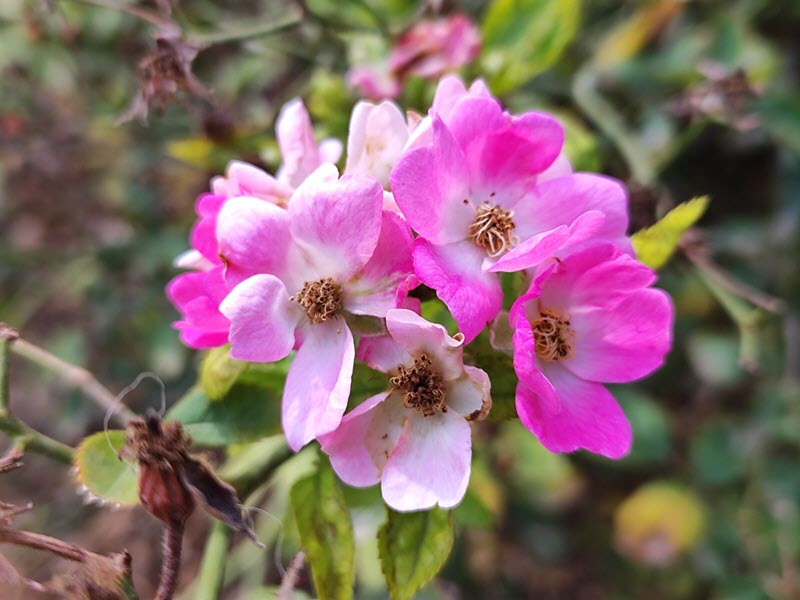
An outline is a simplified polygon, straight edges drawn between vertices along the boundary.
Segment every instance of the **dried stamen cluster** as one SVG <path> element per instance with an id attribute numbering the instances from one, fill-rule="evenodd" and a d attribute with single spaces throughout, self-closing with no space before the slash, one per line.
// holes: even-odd
<path id="1" fill-rule="evenodd" d="M 438 412 L 447 412 L 447 406 L 445 402 L 445 391 L 441 375 L 432 368 L 431 359 L 425 354 L 421 354 L 414 362 L 413 366 L 409 368 L 402 365 L 398 365 L 398 374 L 389 380 L 396 390 L 405 392 L 403 398 L 403 402 L 406 407 L 412 408 L 427 417 L 432 416 Z"/>
<path id="2" fill-rule="evenodd" d="M 570 357 L 572 349 L 571 344 L 574 337 L 574 333 L 570 326 L 569 319 L 561 316 L 556 312 L 550 309 L 544 309 L 540 311 L 539 316 L 531 321 L 535 343 L 536 355 L 547 361 L 556 361 Z"/>
<path id="3" fill-rule="evenodd" d="M 305 311 L 311 323 L 318 324 L 327 320 L 341 310 L 343 303 L 343 291 L 341 286 L 328 277 L 314 282 L 305 282 L 301 290 L 291 299 L 298 303 Z"/>
<path id="4" fill-rule="evenodd" d="M 470 238 L 477 244 L 483 247 L 491 257 L 498 256 L 509 249 L 517 242 L 513 233 L 515 226 L 512 212 L 485 202 L 477 209 L 475 219 L 468 231 Z"/>

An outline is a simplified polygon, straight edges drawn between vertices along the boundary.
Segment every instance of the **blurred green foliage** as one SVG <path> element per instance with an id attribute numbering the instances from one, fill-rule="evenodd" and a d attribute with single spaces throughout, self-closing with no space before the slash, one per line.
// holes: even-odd
<path id="1" fill-rule="evenodd" d="M 613 389 L 633 424 L 636 442 L 630 456 L 615 463 L 582 454 L 551 456 L 513 419 L 514 370 L 495 352 L 495 421 L 475 428 L 473 473 L 465 500 L 454 512 L 453 552 L 434 586 L 423 588 L 422 597 L 540 598 L 787 599 L 800 598 L 800 312 L 800 121 L 800 6 L 793 0 L 678 1 L 455 1 L 481 24 L 485 49 L 465 77 L 484 77 L 511 110 L 554 110 L 567 126 L 566 150 L 577 169 L 597 170 L 630 183 L 632 232 L 651 226 L 681 202 L 706 194 L 712 199 L 692 238 L 663 265 L 658 283 L 672 294 L 676 307 L 675 346 L 665 367 L 646 381 Z M 213 93 L 211 102 L 186 98 L 149 115 L 149 123 L 114 124 L 137 92 L 136 64 L 153 49 L 153 27 L 128 14 L 76 1 L 4 0 L 0 13 L 0 319 L 64 359 L 87 367 L 112 389 L 121 389 L 142 370 L 156 371 L 167 383 L 171 417 L 185 420 L 199 445 L 228 447 L 229 467 L 242 474 L 273 455 L 276 429 L 285 363 L 267 370 L 237 364 L 212 351 L 202 362 L 182 346 L 169 323 L 177 317 L 164 297 L 164 284 L 178 272 L 171 260 L 186 248 L 195 198 L 233 157 L 274 169 L 279 159 L 271 126 L 282 103 L 299 94 L 307 101 L 319 136 L 345 137 L 349 112 L 357 97 L 343 82 L 349 59 L 376 54 L 424 11 L 420 1 L 313 0 L 298 27 L 210 47 L 199 54 L 193 72 Z M 103 414 L 57 382 L 13 361 L 12 406 L 31 426 L 74 444 L 90 433 L 77 459 L 105 477 L 83 482 L 95 495 L 128 501 L 134 474 L 114 457 L 101 431 Z M 409 546 L 392 526 L 401 519 L 433 519 L 432 543 L 446 545 L 451 516 L 439 511 L 413 517 L 384 515 L 378 491 L 341 488 L 353 522 L 357 598 L 385 598 L 376 534 L 381 527 L 381 545 Z M 289 506 L 290 489 L 306 475 L 339 486 L 315 467 L 313 447 L 290 459 L 251 499 L 282 521 L 258 517 L 259 536 L 273 547 L 281 537 L 283 564 L 315 534 L 307 519 L 337 520 L 326 511 L 342 508 L 338 491 L 333 506 L 314 505 L 294 523 Z M 275 22 L 291 7 L 276 0 L 183 0 L 175 10 L 176 21 L 198 35 Z M 280 571 L 250 546 L 234 546 L 226 569 L 224 598 L 268 598 L 280 582 Z M 56 526 L 98 541 L 106 535 L 98 513 L 66 507 L 42 517 L 42 530 Z M 394 597 L 408 597 L 437 570 L 404 551 L 382 569 L 397 573 Z M 632 502 L 652 523 L 668 525 L 624 548 L 613 518 Z M 657 566 L 632 549 L 649 548 L 702 512 L 704 521 Z M 434 83 L 412 81 L 399 100 L 406 109 L 426 110 Z M 38 473 L 20 487 L 44 503 L 50 479 L 72 482 L 65 471 L 54 469 L 48 479 Z M 354 402 L 383 389 L 378 374 L 360 371 Z M 137 410 L 158 405 L 149 387 L 127 399 Z M 771 305 L 750 287 L 783 300 Z M 139 523 L 143 515 L 133 512 L 115 517 Z M 314 595 L 307 576 L 298 587 Z M 687 506 L 668 495 L 680 489 Z M 441 305 L 423 303 L 427 317 Z M 147 577 L 136 585 L 146 598 Z M 110 432 L 116 448 L 121 434 Z"/>

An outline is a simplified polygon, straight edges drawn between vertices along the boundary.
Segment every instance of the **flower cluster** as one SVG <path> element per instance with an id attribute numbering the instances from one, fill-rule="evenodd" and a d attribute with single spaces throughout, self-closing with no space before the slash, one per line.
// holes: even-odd
<path id="1" fill-rule="evenodd" d="M 627 194 L 621 182 L 591 173 L 574 173 L 563 153 L 563 129 L 557 120 L 544 113 L 509 114 L 480 80 L 468 88 L 456 76 L 440 80 L 429 114 L 405 116 L 396 104 L 360 102 L 353 109 L 343 175 L 335 167 L 342 148 L 335 140 L 316 143 L 308 114 L 298 99 L 283 109 L 275 129 L 284 162 L 274 177 L 251 165 L 232 162 L 225 176 L 212 181 L 212 192 L 197 200 L 198 221 L 191 235 L 192 249 L 178 260 L 191 270 L 170 282 L 168 295 L 183 316 L 175 325 L 187 346 L 204 349 L 229 343 L 232 358 L 267 363 L 293 355 L 282 398 L 282 424 L 288 443 L 295 451 L 316 438 L 342 480 L 356 487 L 380 484 L 385 502 L 399 511 L 454 506 L 464 497 L 471 470 L 471 422 L 483 420 L 491 409 L 490 374 L 465 362 L 464 348 L 490 326 L 496 352 L 511 352 L 518 381 L 515 402 L 520 421 L 552 452 L 584 449 L 615 459 L 629 452 L 632 429 L 604 383 L 628 382 L 645 376 L 660 366 L 671 344 L 672 308 L 667 294 L 651 287 L 656 275 L 634 258 L 628 237 Z M 386 375 L 384 391 L 347 410 L 355 359 Z M 419 299 L 426 287 L 444 303 L 459 327 L 458 334 L 423 318 Z M 500 284 L 508 272 L 527 283 L 527 291 L 511 299 Z M 511 332 L 507 346 L 496 343 L 501 328 Z"/>

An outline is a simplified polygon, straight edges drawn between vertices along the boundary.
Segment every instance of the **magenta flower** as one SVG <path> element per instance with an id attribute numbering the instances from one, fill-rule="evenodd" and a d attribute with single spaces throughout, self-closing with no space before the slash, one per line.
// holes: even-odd
<path id="1" fill-rule="evenodd" d="M 580 448 L 612 458 L 620 458 L 629 451 L 632 440 L 631 428 L 618 404 L 602 383 L 624 383 L 644 377 L 659 367 L 671 345 L 673 310 L 668 295 L 661 290 L 649 288 L 656 278 L 651 270 L 610 244 L 585 249 L 549 266 L 536 277 L 527 293 L 514 302 L 509 320 L 513 329 L 514 365 L 519 381 L 516 393 L 516 409 L 523 424 L 536 435 L 544 446 L 554 452 L 570 452 Z"/>
<path id="2" fill-rule="evenodd" d="M 337 427 L 348 402 L 354 357 L 353 336 L 344 316 L 349 313 L 382 317 L 402 299 L 402 288 L 411 271 L 411 232 L 403 220 L 393 213 L 382 211 L 382 188 L 374 178 L 356 175 L 339 178 L 334 165 L 323 165 L 294 192 L 287 210 L 253 198 L 231 198 L 220 211 L 217 229 L 221 255 L 226 265 L 226 282 L 235 286 L 219 308 L 230 321 L 231 357 L 254 362 L 270 362 L 282 359 L 297 348 L 284 388 L 282 411 L 283 426 L 289 446 L 296 450 L 312 439 Z"/>
<path id="3" fill-rule="evenodd" d="M 503 294 L 496 272 L 533 268 L 567 246 L 578 247 L 587 240 L 615 243 L 626 249 L 627 205 L 625 190 L 617 181 L 589 174 L 573 174 L 544 181 L 540 180 L 562 151 L 563 130 L 552 117 L 534 111 L 516 117 L 503 112 L 496 101 L 486 96 L 468 96 L 458 101 L 449 114 L 449 127 L 434 112 L 432 143 L 408 152 L 399 160 L 390 178 L 393 195 L 411 227 L 419 234 L 414 247 L 414 269 L 419 281 L 434 289 L 448 307 L 468 343 L 500 312 Z"/>
<path id="4" fill-rule="evenodd" d="M 491 405 L 489 377 L 480 369 L 464 365 L 462 353 L 463 336 L 450 337 L 441 325 L 430 323 L 410 310 L 396 309 L 387 312 L 386 323 L 390 336 L 362 339 L 358 354 L 372 367 L 389 374 L 391 389 L 367 399 L 344 417 L 336 430 L 320 437 L 321 448 L 330 456 L 332 466 L 342 480 L 355 487 L 365 487 L 380 482 L 384 501 L 395 510 L 408 511 L 427 509 L 437 505 L 448 508 L 460 503 L 467 488 L 471 464 L 471 433 L 468 421 L 484 418 Z"/>
<path id="5" fill-rule="evenodd" d="M 284 105 L 276 122 L 276 136 L 284 160 L 276 178 L 254 165 L 239 161 L 229 163 L 225 176 L 214 177 L 211 182 L 212 194 L 202 194 L 197 201 L 196 210 L 199 217 L 190 234 L 191 249 L 176 259 L 176 266 L 206 273 L 185 273 L 174 278 L 167 286 L 167 296 L 183 317 L 172 325 L 180 331 L 181 340 L 189 347 L 203 349 L 227 344 L 230 322 L 219 311 L 219 305 L 227 293 L 222 276 L 223 271 L 216 231 L 219 212 L 229 198 L 245 196 L 285 207 L 295 187 L 324 162 L 335 162 L 341 154 L 341 143 L 332 139 L 316 144 L 310 118 L 301 100 L 296 99 Z"/>

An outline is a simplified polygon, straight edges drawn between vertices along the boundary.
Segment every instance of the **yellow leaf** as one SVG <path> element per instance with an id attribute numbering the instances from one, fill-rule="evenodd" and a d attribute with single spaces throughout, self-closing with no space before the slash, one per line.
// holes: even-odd
<path id="1" fill-rule="evenodd" d="M 684 0 L 660 0 L 659 2 L 648 4 L 640 8 L 627 19 L 609 31 L 599 43 L 595 56 L 595 66 L 606 69 L 626 61 L 635 55 L 683 8 Z"/>
<path id="2" fill-rule="evenodd" d="M 683 232 L 695 224 L 706 211 L 709 200 L 707 195 L 690 200 L 679 205 L 670 211 L 660 220 L 652 226 L 634 233 L 631 239 L 637 258 L 643 263 L 656 270 L 663 266 L 673 254 Z"/>
<path id="3" fill-rule="evenodd" d="M 206 169 L 213 165 L 212 156 L 214 149 L 214 143 L 203 137 L 194 137 L 172 141 L 167 144 L 167 154 L 171 157 L 195 167 Z"/>

